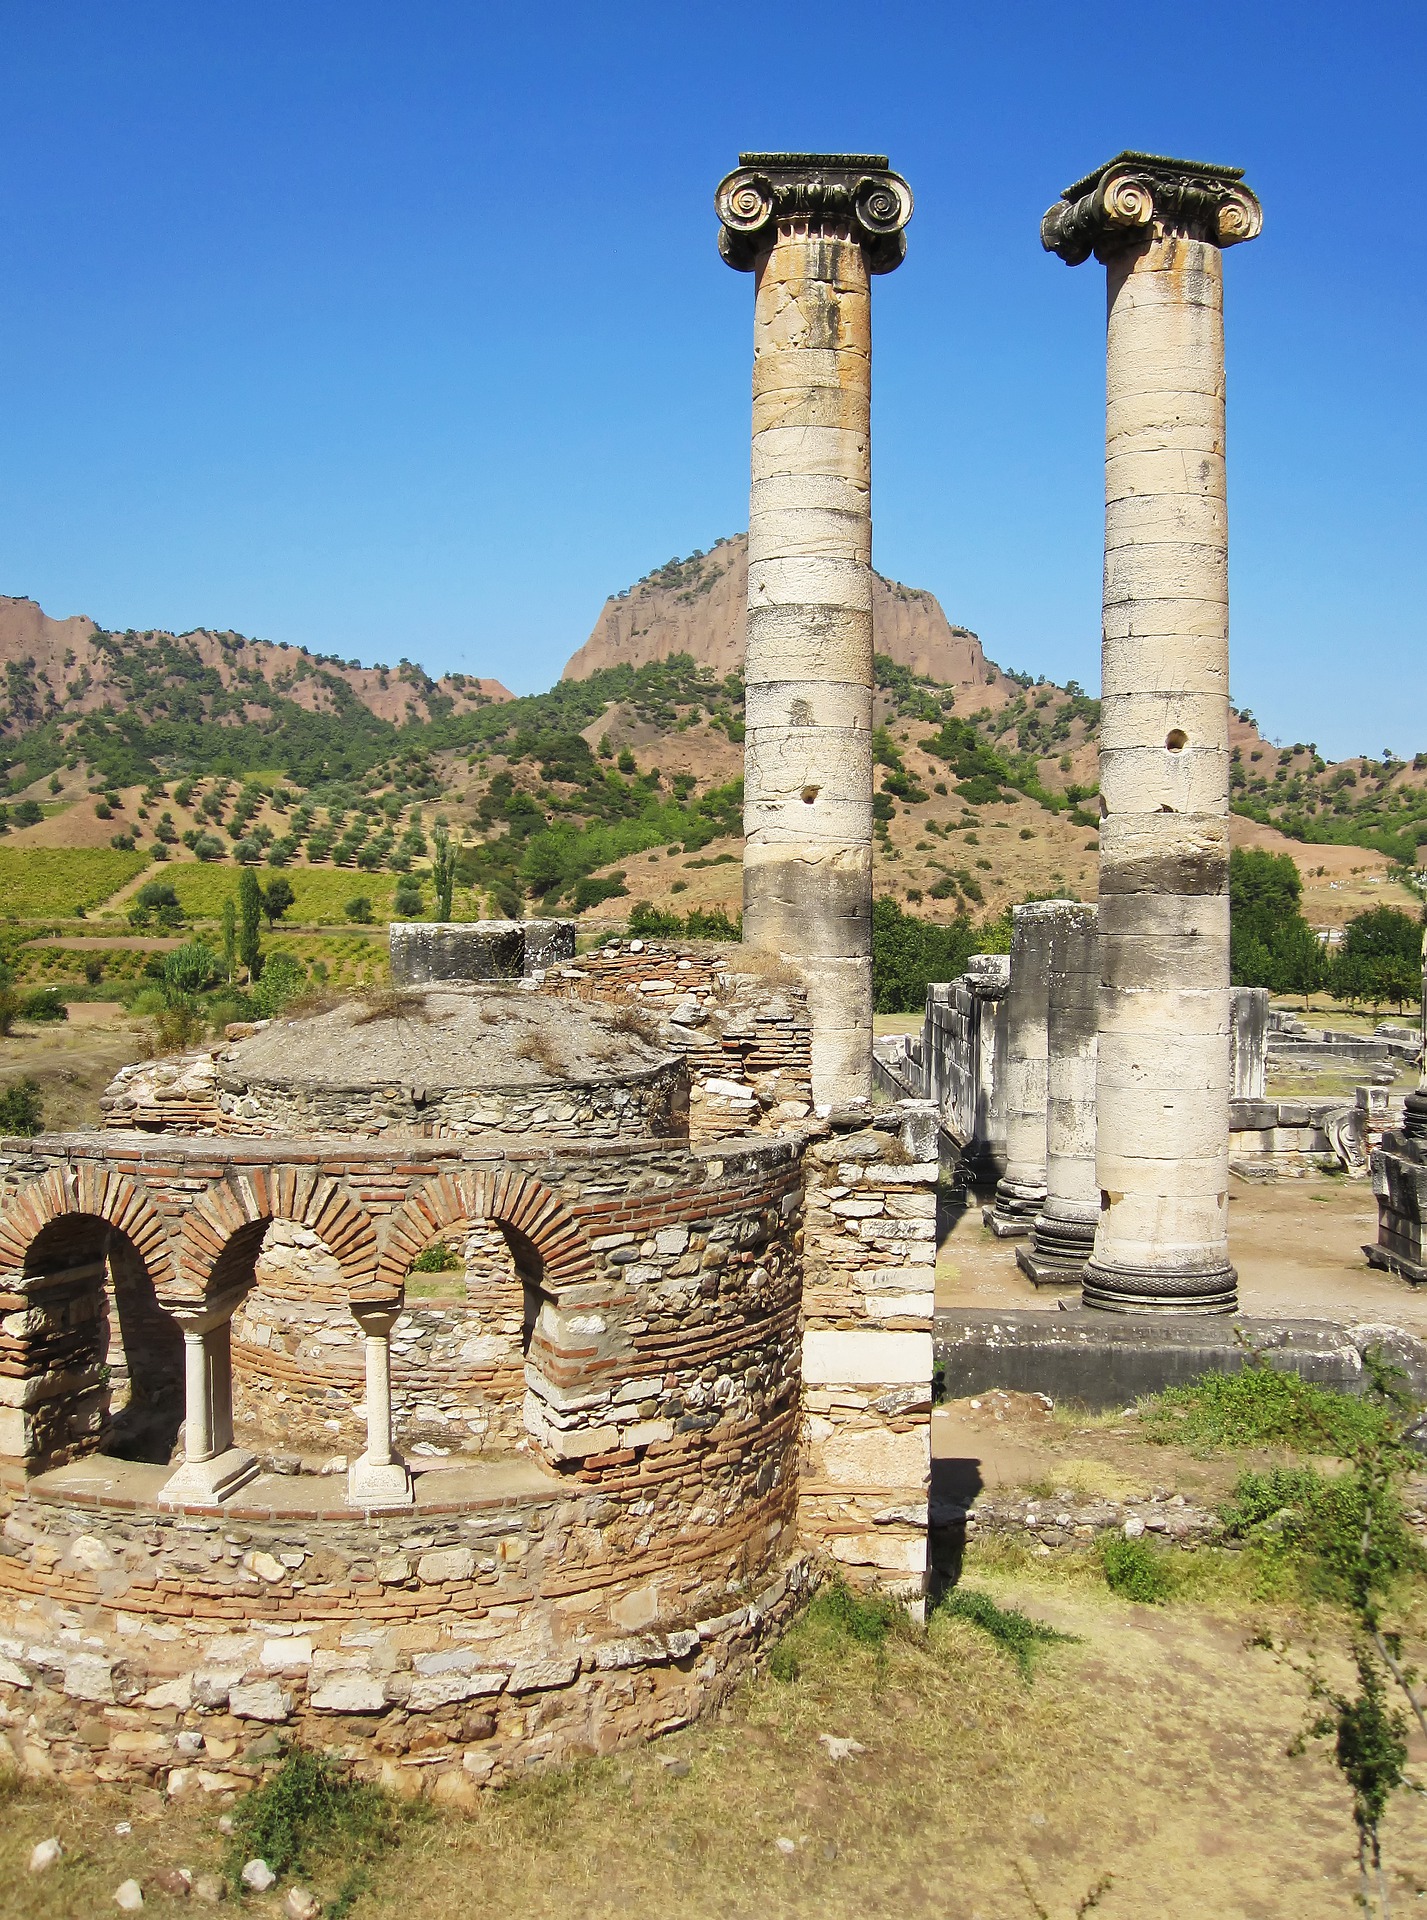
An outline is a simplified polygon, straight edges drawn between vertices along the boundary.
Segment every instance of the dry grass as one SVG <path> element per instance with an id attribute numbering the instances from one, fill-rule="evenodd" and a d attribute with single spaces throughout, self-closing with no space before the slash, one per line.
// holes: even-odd
<path id="1" fill-rule="evenodd" d="M 392 988 L 380 988 L 360 996 L 352 1022 L 353 1026 L 362 1026 L 379 1021 L 407 1018 L 416 1019 L 429 1023 L 436 1017 L 429 1007 L 427 997 L 424 992 Z"/>
<path id="2" fill-rule="evenodd" d="M 564 1070 L 564 1060 L 548 1032 L 540 1028 L 535 1028 L 523 1035 L 514 1048 L 516 1056 L 538 1065 L 551 1076 L 561 1074 Z"/>

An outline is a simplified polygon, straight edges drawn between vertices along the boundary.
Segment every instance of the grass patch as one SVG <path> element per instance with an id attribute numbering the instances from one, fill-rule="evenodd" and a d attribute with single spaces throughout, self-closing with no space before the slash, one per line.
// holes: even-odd
<path id="1" fill-rule="evenodd" d="M 892 1633 L 909 1629 L 911 1623 L 904 1605 L 882 1594 L 857 1594 L 844 1581 L 836 1580 L 823 1586 L 770 1654 L 767 1670 L 774 1679 L 785 1682 L 798 1679 L 809 1667 L 838 1659 L 855 1647 L 881 1650 Z"/>
<path id="2" fill-rule="evenodd" d="M 1391 1409 L 1310 1384 L 1295 1374 L 1257 1359 L 1237 1373 L 1207 1374 L 1183 1387 L 1170 1389 L 1141 1405 L 1141 1429 L 1145 1438 L 1159 1444 L 1180 1444 L 1194 1450 L 1251 1448 L 1277 1446 L 1308 1453 L 1346 1453 L 1382 1438 L 1391 1430 Z"/>
<path id="3" fill-rule="evenodd" d="M 944 1597 L 936 1611 L 967 1621 L 992 1639 L 1014 1661 L 1024 1680 L 1031 1680 L 1036 1654 L 1048 1645 L 1073 1643 L 1077 1637 L 1063 1633 L 1031 1618 L 1015 1607 L 1003 1608 L 984 1592 L 957 1586 Z"/>
<path id="4" fill-rule="evenodd" d="M 1097 1543 L 1100 1565 L 1106 1584 L 1119 1597 L 1139 1604 L 1160 1605 L 1172 1597 L 1177 1585 L 1175 1574 L 1165 1553 L 1141 1538 L 1128 1539 L 1120 1535 L 1109 1535 Z"/>
<path id="5" fill-rule="evenodd" d="M 0 916 L 70 918 L 104 902 L 148 865 L 145 855 L 102 848 L 0 848 Z"/>
<path id="6" fill-rule="evenodd" d="M 296 1748 L 271 1778 L 236 1804 L 226 1868 L 236 1890 L 241 1887 L 241 1870 L 249 1859 L 263 1858 L 279 1880 L 326 1866 L 346 1869 L 334 1901 L 323 1910 L 329 1914 L 346 1912 L 365 1885 L 369 1867 L 399 1839 L 404 1814 L 395 1802 L 373 1785 L 353 1781 L 335 1763 L 315 1754 Z"/>
<path id="7" fill-rule="evenodd" d="M 1388 1590 L 1408 1575 L 1427 1573 L 1427 1554 L 1406 1526 L 1399 1494 L 1391 1483 L 1371 1484 L 1355 1473 L 1328 1477 L 1310 1466 L 1244 1472 L 1238 1479 L 1232 1497 L 1219 1508 L 1228 1535 L 1259 1551 L 1269 1565 L 1289 1561 L 1310 1595 L 1339 1602 L 1349 1598 L 1357 1583 L 1366 1578 L 1373 1592 Z M 1364 1563 L 1362 1542 L 1369 1539 Z"/>

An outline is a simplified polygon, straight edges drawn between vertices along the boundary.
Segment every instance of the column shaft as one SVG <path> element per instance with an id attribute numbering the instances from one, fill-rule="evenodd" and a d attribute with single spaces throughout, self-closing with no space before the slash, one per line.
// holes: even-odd
<path id="1" fill-rule="evenodd" d="M 206 1331 L 189 1326 L 183 1328 L 185 1369 L 185 1404 L 184 1455 L 187 1462 L 200 1463 L 209 1460 L 214 1454 L 208 1337 Z"/>
<path id="2" fill-rule="evenodd" d="M 396 1304 L 363 1303 L 351 1308 L 364 1335 L 366 1396 L 367 1449 L 348 1469 L 348 1504 L 369 1509 L 412 1505 L 414 1497 L 411 1476 L 393 1446 L 390 1371 L 390 1331 L 402 1309 Z"/>
<path id="3" fill-rule="evenodd" d="M 1009 990 L 1007 1000 L 1007 1049 L 1005 1070 L 1006 1170 L 997 1184 L 995 1205 L 983 1211 L 984 1222 L 1001 1238 L 1028 1235 L 1046 1194 L 1046 1124 L 1050 951 L 1057 914 L 1065 902 L 1038 902 L 1014 908 Z"/>
<path id="4" fill-rule="evenodd" d="M 374 1466 L 388 1467 L 392 1460 L 392 1452 L 389 1333 L 366 1331 L 365 1338 L 366 1404 L 367 1410 L 367 1459 Z"/>
<path id="5" fill-rule="evenodd" d="M 783 228 L 757 271 L 747 645 L 744 930 L 749 945 L 795 956 L 806 965 L 813 1029 L 813 1086 L 820 1105 L 869 1096 L 871 1047 L 872 671 L 870 466 L 870 301 L 867 265 L 859 244 L 793 223 Z"/>
<path id="6" fill-rule="evenodd" d="M 1052 932 L 1048 973 L 1046 1148 L 1046 1199 L 1034 1223 L 1032 1246 L 1017 1250 L 1018 1265 L 1036 1285 L 1078 1285 L 1094 1242 L 1099 1213 L 1095 1120 L 1099 966 L 1096 908 L 1069 902 L 1061 907 Z"/>
<path id="7" fill-rule="evenodd" d="M 1216 245 L 1163 231 L 1114 255 L 1108 263 L 1106 521 L 1101 758 L 1100 914 L 1101 970 L 1097 1160 L 1102 1212 L 1086 1283 L 1087 1302 L 1123 1307 L 1195 1304 L 1231 1310 L 1237 1296 L 1227 1242 L 1229 1033 L 1228 803 L 1229 799 L 1227 545 L 1221 255 Z"/>

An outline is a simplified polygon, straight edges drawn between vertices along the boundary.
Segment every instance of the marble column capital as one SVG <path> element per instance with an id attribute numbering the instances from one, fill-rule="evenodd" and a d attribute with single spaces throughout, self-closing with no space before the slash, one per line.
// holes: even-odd
<path id="1" fill-rule="evenodd" d="M 403 1303 L 350 1301 L 348 1307 L 366 1337 L 386 1337 L 403 1311 Z"/>
<path id="2" fill-rule="evenodd" d="M 1262 208 L 1255 194 L 1243 184 L 1243 170 L 1125 151 L 1066 189 L 1041 220 L 1042 245 L 1070 265 L 1079 265 L 1093 254 L 1100 260 L 1157 232 L 1178 234 L 1222 248 L 1256 238 L 1262 227 Z"/>
<path id="3" fill-rule="evenodd" d="M 813 222 L 815 230 L 840 234 L 861 244 L 871 274 L 894 271 L 906 254 L 904 229 L 913 212 L 913 198 L 906 180 L 888 168 L 887 156 L 850 154 L 746 153 L 716 189 L 716 209 L 720 221 L 719 248 L 725 262 L 738 271 L 751 271 L 776 240 L 780 222 Z"/>

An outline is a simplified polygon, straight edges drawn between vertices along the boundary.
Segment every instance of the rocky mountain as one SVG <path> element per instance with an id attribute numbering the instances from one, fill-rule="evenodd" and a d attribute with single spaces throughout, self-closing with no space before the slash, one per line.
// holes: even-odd
<path id="1" fill-rule="evenodd" d="M 720 675 L 743 672 L 748 565 L 746 533 L 718 540 L 710 551 L 671 561 L 607 600 L 589 638 L 565 665 L 564 680 L 584 680 L 600 670 L 624 663 L 636 667 L 661 662 L 671 654 L 687 653 L 700 665 Z M 949 622 L 935 595 L 873 574 L 874 649 L 900 667 L 949 687 L 1005 690 L 1009 683 L 1000 668 L 987 660 L 977 635 Z"/>

